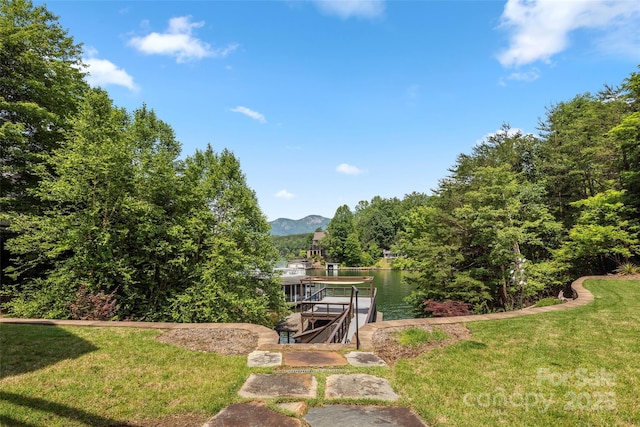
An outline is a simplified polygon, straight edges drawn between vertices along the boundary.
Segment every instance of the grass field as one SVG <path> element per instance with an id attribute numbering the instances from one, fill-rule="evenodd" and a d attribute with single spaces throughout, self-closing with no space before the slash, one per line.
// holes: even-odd
<path id="1" fill-rule="evenodd" d="M 593 303 L 579 308 L 499 321 L 471 323 L 472 339 L 407 360 L 400 361 L 395 365 L 394 386 L 430 426 L 640 426 L 640 281 L 604 280 L 588 280 L 584 285 L 596 296 Z"/>
<path id="2" fill-rule="evenodd" d="M 411 407 L 431 426 L 640 426 L 640 281 L 589 280 L 584 285 L 596 295 L 593 303 L 579 308 L 507 320 L 471 323 L 472 339 L 429 352 L 417 358 L 399 361 L 394 367 L 366 371 L 372 374 L 388 377 L 402 398 L 400 403 Z M 0 329 L 0 425 L 16 427 L 48 426 L 113 426 L 125 420 L 159 419 L 172 414 L 212 415 L 226 405 L 240 400 L 237 391 L 249 375 L 245 358 L 195 352 L 155 341 L 159 331 L 122 328 L 66 328 L 47 326 L 1 324 Z M 321 387 L 325 375 L 318 375 Z M 321 398 L 310 404 L 323 404 Z"/>
<path id="3" fill-rule="evenodd" d="M 174 413 L 213 414 L 228 404 L 238 399 L 237 392 L 249 374 L 245 357 L 220 356 L 215 354 L 194 352 L 154 341 L 160 331 L 119 328 L 64 328 L 48 326 L 2 324 L 0 328 L 0 426 L 109 426 L 125 420 L 155 419 Z"/>

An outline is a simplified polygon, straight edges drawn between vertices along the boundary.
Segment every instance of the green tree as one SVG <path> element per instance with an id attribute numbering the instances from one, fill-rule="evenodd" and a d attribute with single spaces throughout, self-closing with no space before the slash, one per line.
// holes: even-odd
<path id="1" fill-rule="evenodd" d="M 515 306 L 518 287 L 514 286 L 510 272 L 518 259 L 528 258 L 532 278 L 526 292 L 531 297 L 544 290 L 547 285 L 536 271 L 544 268 L 540 264 L 550 256 L 552 250 L 559 245 L 561 226 L 555 222 L 544 203 L 545 188 L 528 180 L 537 176 L 535 156 L 537 139 L 512 132 L 506 127 L 502 131 L 477 146 L 471 155 L 461 155 L 450 176 L 442 180 L 436 194 L 423 206 L 413 209 L 405 218 L 405 228 L 396 250 L 407 255 L 408 259 L 400 260 L 395 265 L 415 270 L 409 280 L 418 288 L 412 300 L 419 310 L 425 299 L 440 300 L 451 299 L 471 303 L 476 311 L 498 308 L 508 308 Z"/>
<path id="2" fill-rule="evenodd" d="M 630 77 L 626 79 L 623 85 L 627 93 L 626 101 L 631 107 L 633 111 L 611 130 L 609 134 L 620 147 L 621 151 L 621 176 L 622 186 L 626 191 L 626 199 L 630 205 L 634 207 L 636 211 L 640 211 L 640 73 L 632 73 Z"/>
<path id="3" fill-rule="evenodd" d="M 348 235 L 344 243 L 343 261 L 346 265 L 351 266 L 361 266 L 362 260 L 362 250 L 360 244 L 360 240 L 358 234 L 354 231 Z"/>
<path id="4" fill-rule="evenodd" d="M 490 286 L 495 296 L 493 303 L 501 307 L 513 307 L 518 289 L 514 288 L 510 272 L 518 259 L 524 258 L 529 260 L 529 269 L 536 263 L 549 257 L 553 248 L 557 247 L 560 241 L 561 225 L 555 222 L 543 201 L 544 187 L 520 180 L 518 174 L 509 170 L 508 166 L 477 168 L 472 189 L 466 192 L 463 205 L 451 213 L 458 223 L 464 225 L 468 234 L 463 251 L 467 256 L 466 262 L 470 265 L 466 270 L 472 277 Z M 543 290 L 546 284 L 530 281 L 527 292 L 530 297 Z"/>
<path id="5" fill-rule="evenodd" d="M 269 238 L 269 225 L 259 209 L 254 194 L 246 185 L 239 163 L 230 152 L 214 153 L 210 148 L 182 161 L 177 160 L 181 149 L 169 125 L 157 119 L 155 113 L 143 106 L 132 115 L 114 106 L 103 90 L 92 90 L 87 93 L 66 140 L 37 171 L 40 182 L 34 194 L 48 207 L 44 213 L 19 214 L 10 225 L 17 235 L 9 241 L 10 249 L 17 257 L 12 274 L 22 285 L 13 287 L 13 295 L 7 307 L 13 315 L 60 318 L 70 317 L 77 297 L 91 295 L 114 295 L 118 304 L 117 317 L 152 320 L 203 321 L 241 321 L 269 324 L 283 313 L 285 308 L 280 282 L 273 272 L 278 255 Z"/>
<path id="6" fill-rule="evenodd" d="M 380 248 L 389 249 L 395 242 L 400 225 L 401 202 L 397 198 L 389 199 L 384 199 L 376 195 L 370 202 L 362 201 L 356 207 L 356 211 L 354 216 L 355 226 L 360 236 L 360 243 L 363 248 L 369 248 L 371 243 Z M 379 258 L 381 254 L 379 253 L 374 256 L 375 259 Z"/>
<path id="7" fill-rule="evenodd" d="M 17 258 L 15 267 L 7 269 L 23 285 L 9 306 L 16 315 L 55 318 L 68 316 L 67 306 L 80 286 L 86 286 L 93 291 L 104 290 L 109 291 L 119 286 L 124 290 L 132 284 L 135 273 L 128 256 L 119 243 L 130 231 L 119 218 L 128 196 L 132 191 L 133 165 L 129 139 L 124 132 L 129 120 L 125 111 L 114 108 L 104 91 L 91 91 L 82 105 L 81 111 L 73 122 L 73 130 L 67 140 L 54 150 L 47 163 L 38 165 L 39 185 L 34 193 L 47 209 L 41 214 L 35 212 L 14 217 L 10 225 L 16 236 L 8 242 L 9 249 Z"/>
<path id="8" fill-rule="evenodd" d="M 280 279 L 272 273 L 279 256 L 271 242 L 269 234 L 270 226 L 259 208 L 254 192 L 248 188 L 238 162 L 231 152 L 225 150 L 217 156 L 209 146 L 206 151 L 199 151 L 188 159 L 185 174 L 195 195 L 199 200 L 196 210 L 191 213 L 200 228 L 209 231 L 203 236 L 204 250 L 202 254 L 201 277 L 175 298 L 172 307 L 173 318 L 178 321 L 235 322 L 239 321 L 268 324 L 279 318 L 286 309 Z"/>
<path id="9" fill-rule="evenodd" d="M 612 129 L 610 133 L 621 146 L 622 158 L 621 170 L 620 178 L 622 182 L 622 187 L 626 189 L 628 195 L 627 200 L 637 211 L 640 210 L 640 112 L 634 112 L 628 116 L 618 125 Z"/>
<path id="10" fill-rule="evenodd" d="M 327 234 L 321 243 L 327 253 L 328 258 L 335 262 L 346 263 L 350 266 L 358 266 L 360 263 L 360 255 L 362 252 L 359 241 L 358 235 L 356 231 L 353 213 L 347 205 L 344 205 L 339 207 L 327 227 Z"/>
<path id="11" fill-rule="evenodd" d="M 486 306 L 491 300 L 492 296 L 488 286 L 464 272 L 465 260 L 462 250 L 460 236 L 455 228 L 450 226 L 453 219 L 446 211 L 433 206 L 418 206 L 409 212 L 405 218 L 405 227 L 397 249 L 408 257 L 396 260 L 396 265 L 411 271 L 404 279 L 416 289 L 408 299 L 416 309 L 416 313 L 423 314 L 423 305 L 426 300 L 436 300 L 440 301 L 451 300 L 468 302 L 477 307 Z"/>
<path id="12" fill-rule="evenodd" d="M 34 168 L 43 161 L 43 157 L 62 143 L 65 131 L 69 129 L 69 118 L 75 114 L 81 98 L 88 87 L 84 81 L 81 60 L 81 49 L 60 25 L 57 18 L 43 6 L 34 6 L 29 0 L 1 0 L 0 6 L 0 213 L 24 212 L 36 210 L 41 202 L 28 191 L 36 186 L 38 178 Z"/>
<path id="13" fill-rule="evenodd" d="M 185 226 L 188 222 L 188 211 L 191 201 L 184 195 L 187 191 L 181 177 L 183 166 L 179 160 L 180 146 L 171 127 L 166 123 L 158 119 L 154 111 L 144 106 L 134 112 L 131 123 L 126 130 L 126 135 L 131 141 L 126 149 L 130 150 L 132 172 L 131 179 L 131 191 L 127 194 L 126 203 L 119 214 L 119 221 L 128 231 L 119 245 L 128 256 L 134 269 L 134 279 L 122 295 L 124 306 L 120 314 L 128 316 L 141 316 L 149 320 L 164 316 L 163 311 L 173 293 L 185 286 L 185 279 L 191 277 L 191 272 L 195 267 L 195 261 L 192 257 L 191 242 L 186 236 Z"/>
<path id="14" fill-rule="evenodd" d="M 580 215 L 576 224 L 569 232 L 568 239 L 558 251 L 556 255 L 559 260 L 569 264 L 571 272 L 588 273 L 602 273 L 609 272 L 639 253 L 640 249 L 638 235 L 637 217 L 630 221 L 629 216 L 634 211 L 624 204 L 624 191 L 608 190 L 588 198 L 573 203 L 573 206 L 580 209 Z"/>
<path id="15" fill-rule="evenodd" d="M 540 149 L 540 165 L 548 191 L 549 203 L 555 216 L 569 228 L 573 225 L 575 210 L 570 203 L 586 198 L 615 187 L 619 177 L 621 152 L 620 146 L 609 133 L 610 129 L 618 124 L 627 113 L 629 107 L 622 96 L 608 95 L 606 99 L 595 97 L 587 93 L 576 97 L 568 102 L 561 102 L 548 110 L 546 121 L 542 124 L 543 142 Z"/>

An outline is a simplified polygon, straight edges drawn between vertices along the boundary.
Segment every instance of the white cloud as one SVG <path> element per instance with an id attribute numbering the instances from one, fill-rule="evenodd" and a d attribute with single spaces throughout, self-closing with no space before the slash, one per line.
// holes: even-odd
<path id="1" fill-rule="evenodd" d="M 380 17 L 384 14 L 384 0 L 314 0 L 317 7 L 324 13 L 332 15 L 336 15 L 343 19 L 347 19 L 351 17 L 364 18 L 370 19 Z"/>
<path id="2" fill-rule="evenodd" d="M 94 57 L 98 52 L 93 48 L 88 48 L 86 52 L 90 58 L 84 58 L 83 63 L 87 66 L 86 70 L 89 74 L 85 77 L 87 81 L 92 87 L 112 85 L 123 86 L 135 92 L 139 89 L 135 83 L 133 77 L 127 73 L 124 69 L 118 67 L 110 61 L 105 59 L 99 59 Z"/>
<path id="3" fill-rule="evenodd" d="M 534 68 L 528 71 L 511 73 L 507 78 L 508 80 L 512 80 L 528 82 L 532 82 L 538 79 L 540 76 L 539 70 Z"/>
<path id="4" fill-rule="evenodd" d="M 540 72 L 538 68 L 533 68 L 527 71 L 517 71 L 512 73 L 507 76 L 500 79 L 499 84 L 502 86 L 506 86 L 508 80 L 515 81 L 519 81 L 523 82 L 528 83 L 532 82 L 540 78 Z"/>
<path id="5" fill-rule="evenodd" d="M 263 114 L 260 113 L 252 110 L 243 106 L 238 106 L 229 110 L 232 112 L 235 112 L 240 113 L 251 118 L 260 122 L 261 123 L 266 123 L 266 119 Z"/>
<path id="6" fill-rule="evenodd" d="M 336 169 L 338 172 L 349 175 L 358 175 L 362 173 L 364 171 L 355 166 L 347 164 L 348 163 L 343 163 L 339 165 L 338 165 Z"/>
<path id="7" fill-rule="evenodd" d="M 510 47 L 498 55 L 498 59 L 504 67 L 515 67 L 539 61 L 550 62 L 552 56 L 566 49 L 569 44 L 569 33 L 579 29 L 597 29 L 604 33 L 604 37 L 608 38 L 617 34 L 616 39 L 625 37 L 625 34 L 615 30 L 622 25 L 626 26 L 636 21 L 631 27 L 640 25 L 640 2 L 627 0 L 508 0 L 501 17 L 501 26 L 510 32 Z M 636 49 L 640 48 L 640 44 L 636 44 Z"/>
<path id="8" fill-rule="evenodd" d="M 277 198 L 288 199 L 286 200 L 291 199 L 295 197 L 295 195 L 289 192 L 285 189 L 283 189 L 276 193 L 275 196 Z"/>
<path id="9" fill-rule="evenodd" d="M 204 22 L 192 22 L 190 16 L 170 18 L 168 29 L 163 33 L 153 32 L 143 37 L 134 37 L 129 40 L 129 44 L 140 51 L 146 54 L 151 54 L 166 55 L 175 57 L 177 62 L 181 63 L 208 57 L 225 57 L 237 48 L 238 44 L 231 44 L 223 48 L 214 49 L 207 43 L 200 40 L 192 35 L 193 29 L 203 27 Z"/>

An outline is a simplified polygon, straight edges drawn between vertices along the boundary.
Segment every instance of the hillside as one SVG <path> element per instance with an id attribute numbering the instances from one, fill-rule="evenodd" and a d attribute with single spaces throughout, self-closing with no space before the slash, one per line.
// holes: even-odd
<path id="1" fill-rule="evenodd" d="M 294 220 L 286 218 L 279 218 L 270 222 L 271 228 L 271 235 L 287 235 L 309 233 L 314 232 L 317 228 L 326 229 L 328 222 L 329 224 L 330 219 L 317 215 L 310 215 L 298 220 Z"/>

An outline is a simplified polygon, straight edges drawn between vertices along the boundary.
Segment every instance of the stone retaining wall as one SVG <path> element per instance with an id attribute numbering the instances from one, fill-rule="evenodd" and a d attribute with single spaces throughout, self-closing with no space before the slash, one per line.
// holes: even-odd
<path id="1" fill-rule="evenodd" d="M 337 351 L 356 347 L 355 343 L 345 345 L 341 344 L 279 344 L 279 336 L 275 331 L 263 326 L 246 323 L 169 323 L 135 322 L 93 321 L 0 318 L 0 323 L 38 324 L 43 325 L 96 327 L 125 327 L 159 329 L 167 330 L 172 329 L 186 328 L 205 329 L 209 328 L 224 329 L 242 329 L 258 335 L 258 349 L 265 350 L 274 349 L 294 351 L 305 351 L 314 350 Z M 462 323 L 511 318 L 572 308 L 584 305 L 592 302 L 594 298 L 591 292 L 585 289 L 582 285 L 586 279 L 620 279 L 620 276 L 585 276 L 574 281 L 571 286 L 577 294 L 577 298 L 557 305 L 481 315 L 433 318 L 406 319 L 385 321 L 368 324 L 360 328 L 360 349 L 372 349 L 372 337 L 378 330 L 387 328 Z M 636 279 L 636 277 L 622 277 L 626 279 Z"/>
<path id="2" fill-rule="evenodd" d="M 577 294 L 577 298 L 569 300 L 564 303 L 551 306 L 528 308 L 512 311 L 479 315 L 460 316 L 452 317 L 422 318 L 384 321 L 382 322 L 370 323 L 360 328 L 360 336 L 361 348 L 369 349 L 373 348 L 372 341 L 373 336 L 378 330 L 387 328 L 404 327 L 465 323 L 479 321 L 505 319 L 572 308 L 584 305 L 592 302 L 594 298 L 591 292 L 585 289 L 582 285 L 584 280 L 591 279 L 616 278 L 611 276 L 586 276 L 580 278 L 573 282 L 571 286 Z"/>
<path id="3" fill-rule="evenodd" d="M 258 336 L 258 348 L 265 346 L 273 345 L 279 343 L 279 335 L 273 330 L 263 326 L 246 323 L 185 323 L 151 322 L 119 321 L 99 321 L 65 320 L 29 319 L 11 318 L 0 318 L 0 323 L 49 325 L 62 326 L 106 327 L 123 327 L 153 329 L 163 330 L 180 329 L 240 329 L 248 331 Z"/>

